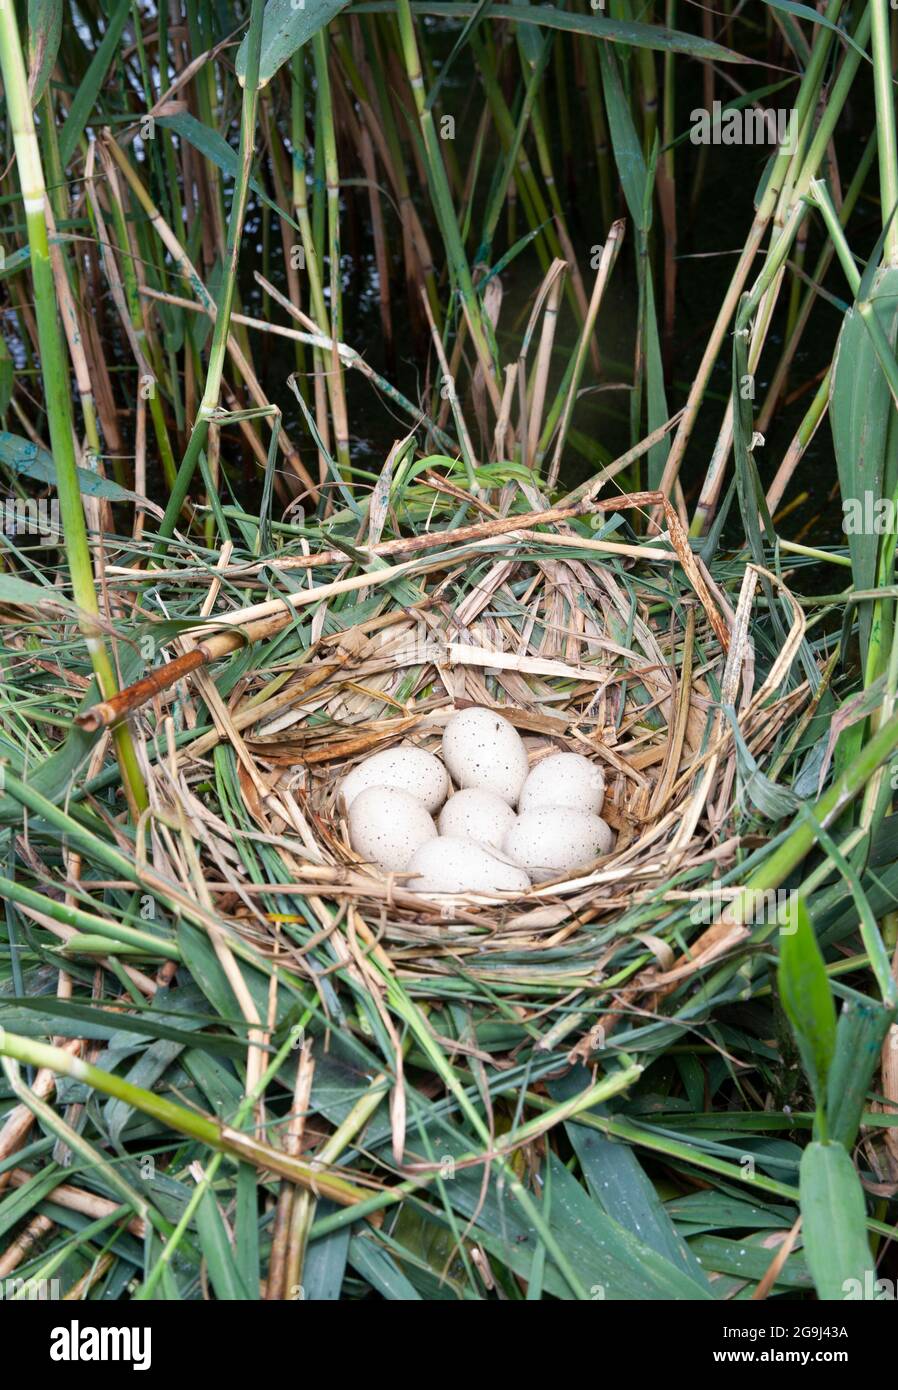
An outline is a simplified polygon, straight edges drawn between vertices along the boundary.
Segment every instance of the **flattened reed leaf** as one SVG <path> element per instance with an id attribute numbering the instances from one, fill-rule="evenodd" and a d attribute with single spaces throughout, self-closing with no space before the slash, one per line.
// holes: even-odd
<path id="1" fill-rule="evenodd" d="M 879 551 L 883 532 L 880 518 L 881 499 L 892 499 L 898 479 L 898 414 L 870 334 L 856 305 L 845 316 L 839 336 L 830 393 L 829 413 L 843 509 L 843 528 L 846 533 L 855 588 L 868 591 L 876 586 Z M 898 267 L 888 266 L 877 269 L 866 297 L 893 351 L 898 337 Z M 874 604 L 868 600 L 857 607 L 862 653 L 867 655 Z"/>
<path id="2" fill-rule="evenodd" d="M 801 1162 L 800 1181 L 802 1225 L 805 1254 L 819 1297 L 824 1300 L 843 1301 L 856 1287 L 862 1291 L 875 1277 L 875 1265 L 865 1229 L 866 1221 L 865 1199 L 858 1176 L 850 1157 L 841 1144 L 814 1141 L 805 1150 Z"/>
<path id="3" fill-rule="evenodd" d="M 0 432 L 0 464 L 17 476 L 30 478 L 55 487 L 57 483 L 56 465 L 50 453 L 30 440 L 5 432 Z M 80 467 L 75 470 L 81 494 L 103 498 L 113 502 L 140 501 L 139 495 L 94 471 Z"/>
<path id="4" fill-rule="evenodd" d="M 217 131 L 204 124 L 188 112 L 178 112 L 171 115 L 163 115 L 156 118 L 159 125 L 169 129 L 187 141 L 231 178 L 236 178 L 238 173 L 238 162 L 237 153 Z M 270 198 L 257 178 L 251 177 L 248 184 L 258 199 L 298 232 L 300 228 L 289 213 Z"/>
<path id="5" fill-rule="evenodd" d="M 782 922 L 779 937 L 780 957 L 778 971 L 779 990 L 782 1003 L 793 1029 L 805 1069 L 814 1091 L 818 1106 L 822 1108 L 825 1102 L 827 1081 L 836 1043 L 836 1013 L 831 987 L 804 899 L 798 896 L 790 906 L 787 922 Z"/>
<path id="6" fill-rule="evenodd" d="M 263 87 L 288 60 L 322 28 L 346 7 L 348 0 L 307 0 L 301 5 L 291 0 L 269 0 L 265 7 L 259 68 L 259 84 Z M 235 65 L 239 80 L 243 83 L 246 76 L 248 38 L 244 37 L 237 54 Z"/>
<path id="7" fill-rule="evenodd" d="M 197 1231 L 204 1259 L 215 1294 L 219 1300 L 246 1302 L 252 1300 L 254 1294 L 247 1288 L 235 1261 L 234 1252 L 214 1190 L 206 1190 L 201 1197 L 196 1214 Z"/>
<path id="8" fill-rule="evenodd" d="M 131 9 L 130 0 L 119 0 L 118 5 L 111 11 L 102 40 L 98 46 L 71 104 L 68 116 L 59 134 L 59 154 L 63 167 L 69 162 L 83 134 L 98 96 L 118 51 L 121 37 Z"/>
<path id="9" fill-rule="evenodd" d="M 28 85 L 32 106 L 36 107 L 40 103 L 56 61 L 62 34 L 63 0 L 28 0 L 28 54 L 29 64 Z"/>
<path id="10" fill-rule="evenodd" d="M 655 25 L 614 19 L 610 17 L 568 12 L 547 4 L 534 5 L 494 4 L 490 11 L 490 17 L 557 29 L 636 48 L 643 48 L 663 52 L 677 52 L 696 58 L 718 62 L 751 63 L 752 59 L 704 37 Z M 448 18 L 470 19 L 479 6 L 454 0 L 417 0 L 410 6 L 415 15 L 431 15 Z M 363 0 L 353 6 L 353 13 L 392 13 L 396 7 L 396 0 Z"/>

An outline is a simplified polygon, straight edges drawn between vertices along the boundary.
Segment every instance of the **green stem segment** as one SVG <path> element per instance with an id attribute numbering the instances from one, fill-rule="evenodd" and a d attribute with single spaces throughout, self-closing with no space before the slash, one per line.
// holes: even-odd
<path id="1" fill-rule="evenodd" d="M 896 138 L 895 101 L 892 78 L 892 61 L 890 37 L 890 8 L 888 0 L 871 0 L 871 39 L 877 122 L 881 207 L 885 232 L 885 261 L 892 265 L 898 264 L 898 142 Z"/>
<path id="2" fill-rule="evenodd" d="M 367 1192 L 342 1178 L 303 1161 L 199 1112 L 184 1107 L 74 1056 L 63 1049 L 9 1033 L 0 1027 L 0 1054 L 24 1064 L 47 1069 L 80 1081 L 103 1094 L 116 1098 L 150 1116 L 164 1126 L 195 1139 L 224 1154 L 285 1177 L 343 1205 L 354 1205 L 369 1197 Z"/>

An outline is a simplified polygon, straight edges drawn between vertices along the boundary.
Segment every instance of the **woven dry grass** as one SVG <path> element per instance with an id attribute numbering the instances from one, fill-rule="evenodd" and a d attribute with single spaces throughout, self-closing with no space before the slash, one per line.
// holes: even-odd
<path id="1" fill-rule="evenodd" d="M 205 735 L 179 758 L 183 786 L 206 776 L 205 755 L 220 737 L 234 743 L 245 807 L 262 837 L 273 837 L 292 878 L 279 885 L 249 883 L 236 864 L 210 887 L 222 910 L 250 929 L 256 947 L 265 949 L 256 894 L 301 895 L 327 934 L 344 918 L 365 924 L 404 971 L 431 973 L 447 954 L 476 968 L 488 956 L 546 954 L 559 947 L 573 948 L 578 972 L 615 949 L 598 930 L 669 888 L 678 871 L 704 864 L 704 876 L 733 863 L 738 841 L 737 750 L 723 704 L 738 708 L 739 733 L 760 770 L 785 733 L 796 738 L 810 693 L 805 679 L 788 681 L 805 626 L 795 603 L 789 636 L 760 689 L 755 690 L 751 621 L 759 580 L 772 587 L 776 581 L 749 566 L 736 613 L 676 532 L 643 547 L 590 540 L 560 523 L 552 532 L 527 531 L 523 529 L 470 545 L 442 532 L 439 555 L 426 557 L 427 586 L 415 597 L 397 592 L 336 633 L 325 635 L 327 605 L 318 606 L 304 662 L 271 696 L 271 670 L 247 675 L 229 709 L 219 700 L 216 735 Z M 384 747 L 407 741 L 438 753 L 442 729 L 454 710 L 473 704 L 497 707 L 523 735 L 532 766 L 550 751 L 575 750 L 602 764 L 608 786 L 604 814 L 617 835 L 612 853 L 573 876 L 536 886 L 518 898 L 472 895 L 429 897 L 407 891 L 402 874 L 386 875 L 353 854 L 336 788 L 347 768 Z M 667 942 L 646 938 L 662 970 L 675 959 Z M 204 672 L 203 694 L 215 712 L 214 688 Z"/>

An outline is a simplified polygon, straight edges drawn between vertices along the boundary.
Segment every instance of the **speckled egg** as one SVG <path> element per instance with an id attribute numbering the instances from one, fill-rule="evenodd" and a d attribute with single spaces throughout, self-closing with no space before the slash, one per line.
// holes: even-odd
<path id="1" fill-rule="evenodd" d="M 351 846 L 361 858 L 388 871 L 402 871 L 420 846 L 437 836 L 436 825 L 423 804 L 409 793 L 389 787 L 376 786 L 363 789 L 353 800 L 348 816 Z"/>
<path id="2" fill-rule="evenodd" d="M 526 870 L 533 881 L 538 882 L 554 878 L 586 866 L 610 851 L 613 835 L 605 820 L 591 813 L 562 806 L 544 806 L 522 813 L 503 839 L 503 850 Z"/>
<path id="3" fill-rule="evenodd" d="M 373 786 L 391 787 L 416 797 L 429 812 L 434 812 L 443 804 L 449 791 L 449 779 L 445 768 L 437 757 L 411 744 L 382 750 L 360 763 L 341 780 L 340 789 L 347 811 L 361 791 Z"/>
<path id="4" fill-rule="evenodd" d="M 471 787 L 460 790 L 447 801 L 439 815 L 438 824 L 440 835 L 471 840 L 484 846 L 500 847 L 504 837 L 515 821 L 515 815 L 508 803 L 495 793 L 484 789 Z"/>
<path id="5" fill-rule="evenodd" d="M 569 752 L 560 752 L 548 756 L 534 767 L 525 780 L 517 807 L 521 813 L 546 805 L 566 806 L 598 815 L 604 802 L 605 778 L 601 767 L 580 754 Z"/>
<path id="6" fill-rule="evenodd" d="M 515 805 L 528 772 L 528 758 L 522 739 L 512 724 L 496 711 L 473 706 L 452 716 L 446 726 L 442 743 L 444 760 L 453 779 L 460 788 L 479 788 L 493 792 L 510 805 Z"/>
<path id="7" fill-rule="evenodd" d="M 500 892 L 516 893 L 530 890 L 530 879 L 524 870 L 494 857 L 483 847 L 466 838 L 442 836 L 428 841 L 417 849 L 407 865 L 408 870 L 416 872 L 416 877 L 407 881 L 407 885 L 412 891 L 437 893 Z"/>

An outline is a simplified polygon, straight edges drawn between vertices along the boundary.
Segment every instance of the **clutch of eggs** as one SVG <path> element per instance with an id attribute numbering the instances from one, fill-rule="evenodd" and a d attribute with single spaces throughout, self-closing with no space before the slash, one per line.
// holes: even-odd
<path id="1" fill-rule="evenodd" d="M 614 835 L 600 815 L 606 786 L 602 768 L 579 753 L 557 752 L 544 757 L 530 770 L 526 746 L 514 726 L 497 711 L 476 706 L 455 713 L 446 724 L 442 744 L 443 760 L 409 743 L 384 750 L 358 764 L 340 780 L 339 793 L 348 816 L 351 845 L 361 858 L 388 872 L 409 872 L 408 888 L 426 893 L 523 893 L 533 883 L 567 875 L 609 853 Z"/>

